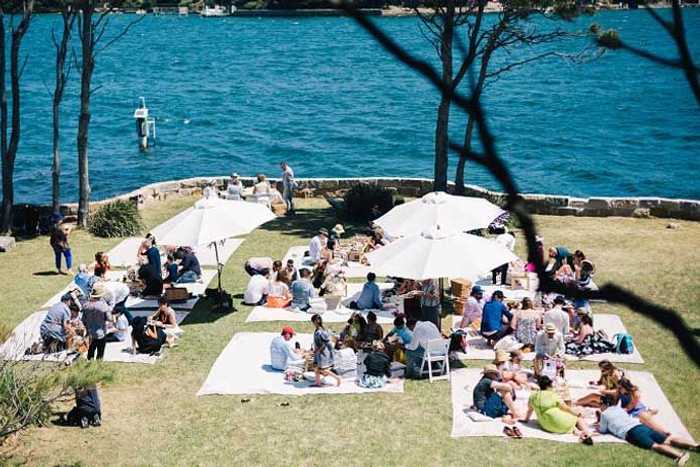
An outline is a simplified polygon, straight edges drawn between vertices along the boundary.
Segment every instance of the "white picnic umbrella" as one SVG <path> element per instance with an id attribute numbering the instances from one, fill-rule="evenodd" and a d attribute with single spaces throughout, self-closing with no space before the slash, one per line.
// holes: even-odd
<path id="1" fill-rule="evenodd" d="M 217 263 L 219 299 L 222 299 L 221 270 L 219 263 L 218 243 L 232 237 L 248 234 L 261 225 L 277 217 L 266 205 L 242 201 L 226 200 L 214 197 L 200 199 L 193 207 L 189 208 L 152 230 L 152 234 L 160 244 L 195 247 L 202 245 L 214 245 Z"/>
<path id="2" fill-rule="evenodd" d="M 447 233 L 437 225 L 420 234 L 398 239 L 366 255 L 372 271 L 378 275 L 391 276 L 419 280 L 446 278 L 460 278 L 477 279 L 480 275 L 518 258 L 508 248 L 490 239 L 464 233 Z"/>
<path id="3" fill-rule="evenodd" d="M 195 247 L 215 243 L 233 237 L 250 233 L 256 228 L 276 217 L 268 207 L 262 204 L 222 199 L 214 197 L 199 200 L 194 206 L 187 209 L 154 229 L 152 233 L 160 244 Z"/>
<path id="4" fill-rule="evenodd" d="M 388 234 L 393 237 L 400 237 L 413 235 L 421 233 L 429 226 L 440 225 L 442 230 L 448 232 L 461 232 L 484 228 L 488 227 L 494 220 L 506 212 L 486 199 L 451 195 L 444 192 L 431 192 L 418 199 L 395 207 L 387 213 L 373 222 L 379 226 Z"/>

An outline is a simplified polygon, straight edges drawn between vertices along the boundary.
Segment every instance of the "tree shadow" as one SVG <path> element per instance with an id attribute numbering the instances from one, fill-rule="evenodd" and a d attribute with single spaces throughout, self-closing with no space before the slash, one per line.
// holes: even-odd
<path id="1" fill-rule="evenodd" d="M 318 230 L 323 227 L 330 229 L 337 224 L 341 223 L 346 231 L 345 237 L 366 232 L 369 227 L 367 223 L 352 220 L 339 216 L 335 210 L 329 207 L 324 209 L 316 208 L 307 208 L 297 209 L 295 215 L 289 215 L 280 217 L 261 226 L 260 230 L 276 232 L 282 235 L 309 239 L 318 233 Z"/>
<path id="2" fill-rule="evenodd" d="M 218 320 L 238 311 L 235 311 L 227 313 L 221 313 L 214 311 L 218 305 L 218 301 L 214 298 L 208 298 L 202 297 L 197 303 L 193 309 L 179 325 L 182 326 L 212 323 L 218 321 Z M 235 309 L 237 304 L 234 299 L 234 307 Z"/>

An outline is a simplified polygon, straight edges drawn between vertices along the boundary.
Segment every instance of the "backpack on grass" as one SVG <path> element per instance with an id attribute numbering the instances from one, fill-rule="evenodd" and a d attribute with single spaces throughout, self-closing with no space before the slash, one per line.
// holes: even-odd
<path id="1" fill-rule="evenodd" d="M 634 346 L 632 337 L 628 334 L 624 333 L 619 333 L 614 335 L 615 345 L 615 352 L 623 354 L 632 354 L 634 351 Z"/>

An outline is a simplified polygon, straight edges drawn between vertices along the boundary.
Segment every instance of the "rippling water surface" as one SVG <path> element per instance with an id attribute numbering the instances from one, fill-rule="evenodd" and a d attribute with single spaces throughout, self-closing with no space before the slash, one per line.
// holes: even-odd
<path id="1" fill-rule="evenodd" d="M 286 158 L 300 176 L 403 176 L 432 177 L 434 121 L 438 96 L 425 81 L 391 58 L 349 18 L 244 18 L 148 17 L 98 58 L 94 81 L 99 88 L 93 98 L 90 140 L 90 171 L 94 198 L 102 198 L 155 181 L 199 175 L 278 173 L 277 162 Z M 609 53 L 591 63 L 576 65 L 555 59 L 527 66 L 504 76 L 485 91 L 488 115 L 499 149 L 517 177 L 521 191 L 582 195 L 663 196 L 700 199 L 700 113 L 681 73 L 644 62 L 623 53 Z M 41 15 L 34 22 L 23 46 L 29 58 L 24 78 L 23 132 L 16 173 L 17 202 L 46 202 L 50 201 L 52 50 L 50 31 L 59 21 L 58 15 Z M 595 22 L 618 29 L 632 43 L 671 56 L 675 49 L 644 11 L 607 12 L 577 21 L 572 28 Z M 64 106 L 62 182 L 64 201 L 77 199 L 75 138 L 78 108 L 78 74 L 74 71 Z M 432 61 L 435 55 L 421 34 L 415 18 L 379 18 L 378 23 L 413 52 Z M 138 150 L 132 113 L 139 96 L 145 96 L 158 125 L 157 147 L 145 155 Z M 700 62 L 700 9 L 685 10 L 690 46 Z M 497 187 L 496 183 L 480 169 L 468 167 L 467 182 Z M 459 140 L 464 130 L 465 115 L 453 112 L 451 134 Z M 134 16 L 113 16 L 114 31 Z M 527 57 L 527 51 L 513 50 L 515 59 Z M 577 51 L 582 43 L 570 43 L 566 50 Z"/>

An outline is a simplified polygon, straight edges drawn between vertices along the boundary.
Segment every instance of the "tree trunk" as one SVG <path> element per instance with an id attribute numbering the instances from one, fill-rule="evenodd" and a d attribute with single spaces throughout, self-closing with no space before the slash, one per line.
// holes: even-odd
<path id="1" fill-rule="evenodd" d="M 2 51 L 0 62 L 2 69 L 0 76 L 2 83 L 0 93 L 0 124 L 2 152 L 3 197 L 2 208 L 2 224 L 0 228 L 1 232 L 10 232 L 12 227 L 12 209 L 14 202 L 13 178 L 16 156 L 19 145 L 21 130 L 21 102 L 20 83 L 21 67 L 19 61 L 19 56 L 22 40 L 28 29 L 33 11 L 33 0 L 29 0 L 23 6 L 22 18 L 16 28 L 11 29 L 10 69 L 11 77 L 12 109 L 11 130 L 8 144 L 7 137 L 7 126 L 8 122 L 7 107 L 7 98 L 5 86 L 5 54 L 4 56 L 5 34 L 4 25 L 0 28 Z M 0 20 L 4 21 L 4 17 L 0 14 Z"/>
<path id="2" fill-rule="evenodd" d="M 447 4 L 440 44 L 440 57 L 442 65 L 442 80 L 443 86 L 440 103 L 438 108 L 435 135 L 434 191 L 447 191 L 448 156 L 449 148 L 449 120 L 452 94 L 453 78 L 453 62 L 452 51 L 454 31 L 455 6 L 454 1 L 449 0 Z"/>
<path id="3" fill-rule="evenodd" d="M 62 11 L 63 23 L 63 31 L 60 43 L 55 42 L 56 50 L 55 86 L 52 105 L 53 143 L 52 178 L 52 208 L 54 213 L 60 212 L 60 177 L 61 173 L 60 164 L 60 107 L 64 92 L 67 75 L 65 69 L 67 52 L 75 15 L 71 4 L 63 6 L 64 10 Z"/>
<path id="4" fill-rule="evenodd" d="M 4 16 L 0 10 L 0 156 L 2 160 L 2 184 L 3 192 L 0 232 L 9 234 L 12 224 L 13 188 L 13 163 L 11 164 L 8 158 L 7 149 L 7 131 L 8 123 L 7 100 L 7 92 L 5 84 L 6 72 L 6 57 Z"/>
<path id="5" fill-rule="evenodd" d="M 455 183 L 455 194 L 460 195 L 465 195 L 464 176 L 464 172 L 467 159 L 464 155 L 460 155 L 456 168 Z M 466 127 L 464 141 L 463 145 L 466 153 L 467 152 L 471 151 L 472 143 L 472 138 L 474 126 L 474 120 L 471 114 L 469 115 Z"/>
<path id="6" fill-rule="evenodd" d="M 82 50 L 82 62 L 81 75 L 80 110 L 78 126 L 77 141 L 79 184 L 78 224 L 83 227 L 87 227 L 89 211 L 90 189 L 88 162 L 88 138 L 90 114 L 91 80 L 94 67 L 94 50 L 95 36 L 93 20 L 94 5 L 92 0 L 88 0 L 82 10 L 82 16 L 80 26 L 80 35 Z"/>

